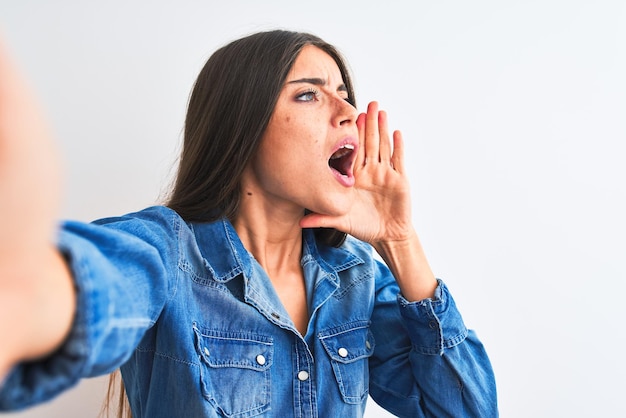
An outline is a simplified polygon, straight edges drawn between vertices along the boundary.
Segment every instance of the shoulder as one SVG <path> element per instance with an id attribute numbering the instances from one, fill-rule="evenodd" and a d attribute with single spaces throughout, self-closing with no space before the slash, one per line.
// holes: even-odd
<path id="1" fill-rule="evenodd" d="M 95 225 L 103 225 L 112 226 L 124 223 L 135 223 L 139 224 L 144 223 L 161 224 L 166 225 L 170 224 L 174 225 L 183 222 L 182 218 L 173 210 L 164 206 L 152 206 L 142 210 L 119 216 L 112 216 L 103 218 L 90 222 Z"/>
<path id="2" fill-rule="evenodd" d="M 90 225 L 97 227 L 101 226 L 106 228 L 125 232 L 137 236 L 147 238 L 153 235 L 158 235 L 162 238 L 167 237 L 174 238 L 178 238 L 180 233 L 184 230 L 189 229 L 184 220 L 173 210 L 164 206 L 152 206 L 136 212 L 129 213 L 124 215 L 102 218 L 91 222 Z"/>
<path id="3" fill-rule="evenodd" d="M 176 247 L 178 242 L 186 235 L 191 234 L 190 226 L 174 211 L 164 206 L 153 206 L 142 210 L 119 216 L 103 218 L 90 222 L 84 222 L 72 220 L 68 220 L 61 223 L 59 233 L 59 242 L 64 246 L 76 242 L 80 244 L 89 242 L 94 245 L 101 248 L 120 248 L 138 246 L 142 246 L 141 242 L 155 247 L 170 248 Z"/>

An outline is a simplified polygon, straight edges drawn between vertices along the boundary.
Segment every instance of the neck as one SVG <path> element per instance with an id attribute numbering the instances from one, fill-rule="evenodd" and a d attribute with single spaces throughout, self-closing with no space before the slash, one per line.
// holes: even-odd
<path id="1" fill-rule="evenodd" d="M 268 275 L 277 294 L 300 334 L 305 336 L 309 319 L 307 304 L 305 283 L 301 265 L 302 245 L 302 229 L 299 223 L 304 214 L 304 209 L 292 203 L 264 191 L 249 175 L 246 181 L 242 181 L 242 192 L 237 217 L 232 223 L 244 246 L 254 257 Z"/>
<path id="2" fill-rule="evenodd" d="M 246 195 L 241 202 L 237 217 L 233 224 L 244 246 L 248 250 L 271 277 L 280 276 L 284 273 L 300 269 L 300 263 L 302 248 L 302 229 L 298 223 L 303 215 L 303 210 L 290 210 L 274 205 L 258 205 L 253 196 Z"/>

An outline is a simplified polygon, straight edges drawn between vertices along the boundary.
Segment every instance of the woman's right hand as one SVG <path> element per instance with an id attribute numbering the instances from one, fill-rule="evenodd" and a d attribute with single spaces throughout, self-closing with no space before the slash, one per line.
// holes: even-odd
<path id="1" fill-rule="evenodd" d="M 10 59 L 6 49 L 0 40 L 0 333 L 2 340 L 0 347 L 0 379 L 14 363 L 46 354 L 58 346 L 68 332 L 74 312 L 74 296 L 72 282 L 64 262 L 54 245 L 55 232 L 60 200 L 60 172 L 56 148 L 36 102 Z"/>
<path id="2" fill-rule="evenodd" d="M 0 42 L 0 203 L 0 259 L 3 263 L 8 254 L 15 256 L 20 252 L 35 245 L 49 244 L 54 238 L 54 227 L 58 214 L 60 187 L 60 178 L 57 151 L 43 117 L 31 92 L 11 61 L 6 49 Z"/>

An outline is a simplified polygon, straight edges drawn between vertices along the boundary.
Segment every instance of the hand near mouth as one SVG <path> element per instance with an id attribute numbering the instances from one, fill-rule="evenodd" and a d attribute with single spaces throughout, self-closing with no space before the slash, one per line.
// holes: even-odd
<path id="1" fill-rule="evenodd" d="M 302 227 L 326 227 L 338 229 L 373 245 L 386 241 L 400 241 L 410 237 L 412 229 L 409 184 L 404 165 L 404 150 L 401 133 L 397 130 L 393 134 L 393 147 L 388 132 L 386 112 L 378 110 L 378 103 L 371 102 L 366 113 L 359 115 L 357 122 L 360 144 L 354 167 L 355 185 L 354 183 L 355 201 L 351 210 L 343 216 L 331 216 L 316 214 L 307 215 L 301 222 Z"/>
<path id="2" fill-rule="evenodd" d="M 419 300 L 433 295 L 436 287 L 436 280 L 429 266 L 412 223 L 409 183 L 404 164 L 404 146 L 400 131 L 393 131 L 393 146 L 388 131 L 387 116 L 384 111 L 379 111 L 378 102 L 371 102 L 368 106 L 367 113 L 359 115 L 357 122 L 360 146 L 354 168 L 355 178 L 355 200 L 352 209 L 343 216 L 331 216 L 312 213 L 302 218 L 300 225 L 306 228 L 325 227 L 340 230 L 372 245 L 389 266 L 401 287 L 403 295 L 409 300 Z"/>

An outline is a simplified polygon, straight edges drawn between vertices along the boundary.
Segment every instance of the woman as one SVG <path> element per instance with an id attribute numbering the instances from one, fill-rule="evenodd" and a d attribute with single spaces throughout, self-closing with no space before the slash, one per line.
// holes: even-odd
<path id="1" fill-rule="evenodd" d="M 7 209 L 1 219 L 20 218 L 30 228 L 17 247 L 5 244 L 12 256 L 2 258 L 2 293 L 28 307 L 3 308 L 2 328 L 13 341 L 0 355 L 6 376 L 0 395 L 2 409 L 23 407 L 49 398 L 82 378 L 121 369 L 134 417 L 362 416 L 368 395 L 397 416 L 497 416 L 494 378 L 486 353 L 473 332 L 467 330 L 444 283 L 433 276 L 411 221 L 409 187 L 404 167 L 402 136 L 397 131 L 389 138 L 386 114 L 371 102 L 365 114 L 357 114 L 351 80 L 343 60 L 333 47 L 313 35 L 273 30 L 239 39 L 215 52 L 200 73 L 190 99 L 178 176 L 167 205 L 92 223 L 65 222 L 58 233 L 56 250 L 47 245 L 52 217 L 47 210 L 29 214 L 37 223 L 20 213 L 32 205 L 22 197 L 22 208 Z M 9 150 L 15 136 L 42 137 L 40 132 L 6 132 L 0 139 Z M 14 325 L 5 314 L 17 312 L 29 320 L 28 327 Z M 3 176 L 3 195 L 13 199 L 11 179 Z M 3 236 L 21 235 L 12 222 L 5 222 Z M 48 260 L 45 269 L 31 267 L 36 254 L 38 262 Z M 386 263 L 373 259 L 372 246 Z M 46 199 L 43 207 L 50 208 L 54 197 Z"/>

